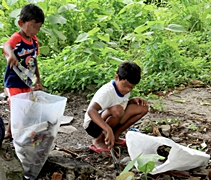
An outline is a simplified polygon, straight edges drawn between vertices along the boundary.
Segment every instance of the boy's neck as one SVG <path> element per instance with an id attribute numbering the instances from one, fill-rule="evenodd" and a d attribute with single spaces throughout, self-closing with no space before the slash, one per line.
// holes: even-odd
<path id="1" fill-rule="evenodd" d="M 25 33 L 25 31 L 24 33 L 21 29 L 19 32 L 22 37 L 28 41 L 31 41 L 31 37 L 27 36 Z"/>
<path id="2" fill-rule="evenodd" d="M 118 96 L 120 97 L 124 97 L 124 95 L 120 93 L 117 87 L 115 80 L 112 80 L 112 83 Z"/>

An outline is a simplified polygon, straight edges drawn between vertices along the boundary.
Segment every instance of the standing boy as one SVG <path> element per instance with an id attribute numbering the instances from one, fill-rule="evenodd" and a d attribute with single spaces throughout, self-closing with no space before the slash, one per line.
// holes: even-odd
<path id="1" fill-rule="evenodd" d="M 7 60 L 7 66 L 5 75 L 4 80 L 4 85 L 8 95 L 9 99 L 9 105 L 11 96 L 21 93 L 30 92 L 31 88 L 20 78 L 20 73 L 19 75 L 14 71 L 14 67 L 19 70 L 22 71 L 22 75 L 25 75 L 23 71 L 27 71 L 30 76 L 26 77 L 27 81 L 31 81 L 30 77 L 32 77 L 34 73 L 37 79 L 36 80 L 35 89 L 43 88 L 40 82 L 40 77 L 36 57 L 39 53 L 38 48 L 38 40 L 36 36 L 44 22 L 44 14 L 41 8 L 34 4 L 27 4 L 22 8 L 18 22 L 18 24 L 20 27 L 20 31 L 14 33 L 4 45 L 3 51 Z M 6 136 L 12 138 L 11 130 L 11 126 L 10 121 L 7 128 L 7 132 Z"/>
<path id="2" fill-rule="evenodd" d="M 129 100 L 130 94 L 135 85 L 139 83 L 141 75 L 141 69 L 136 63 L 132 62 L 123 62 L 118 68 L 115 78 L 116 79 L 102 86 L 95 94 L 88 107 L 85 117 L 83 125 L 88 134 L 94 138 L 93 143 L 90 147 L 90 149 L 98 153 L 102 151 L 109 152 L 111 148 L 115 145 L 121 145 L 125 147 L 126 143 L 125 139 L 120 139 L 119 136 L 132 125 L 148 113 L 148 106 L 146 101 L 139 97 L 134 97 Z M 105 138 L 103 131 L 107 133 Z"/>

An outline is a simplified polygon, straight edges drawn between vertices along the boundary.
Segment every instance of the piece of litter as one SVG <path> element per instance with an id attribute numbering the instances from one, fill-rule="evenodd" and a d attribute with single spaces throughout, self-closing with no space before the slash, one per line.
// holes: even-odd
<path id="1" fill-rule="evenodd" d="M 62 116 L 61 123 L 59 124 L 63 125 L 70 124 L 70 123 L 73 119 L 73 117 L 71 116 Z"/>

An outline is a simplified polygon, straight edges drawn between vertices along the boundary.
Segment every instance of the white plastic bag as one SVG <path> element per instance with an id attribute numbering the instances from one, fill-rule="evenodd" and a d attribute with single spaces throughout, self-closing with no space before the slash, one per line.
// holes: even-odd
<path id="1" fill-rule="evenodd" d="M 132 160 L 138 156 L 139 154 L 143 153 L 143 155 L 150 154 L 158 154 L 157 151 L 158 147 L 164 145 L 169 146 L 172 148 L 171 149 L 168 156 L 166 161 L 164 163 L 160 162 L 157 163 L 156 166 L 151 173 L 152 174 L 156 174 L 172 170 L 187 170 L 203 166 L 207 166 L 210 158 L 210 155 L 207 154 L 203 152 L 186 147 L 176 143 L 173 141 L 167 138 L 163 137 L 155 137 L 140 133 L 141 132 L 128 131 L 126 135 L 126 141 L 128 149 L 129 154 Z M 137 168 L 137 163 L 136 166 Z"/>
<path id="2" fill-rule="evenodd" d="M 16 95 L 11 97 L 11 129 L 13 138 L 13 142 L 15 149 L 16 153 L 22 164 L 24 171 L 24 176 L 30 178 L 30 180 L 36 179 L 46 160 L 51 149 L 59 128 L 60 124 L 65 108 L 67 99 L 64 97 L 53 95 L 40 91 L 36 91 L 34 92 L 24 93 Z"/>

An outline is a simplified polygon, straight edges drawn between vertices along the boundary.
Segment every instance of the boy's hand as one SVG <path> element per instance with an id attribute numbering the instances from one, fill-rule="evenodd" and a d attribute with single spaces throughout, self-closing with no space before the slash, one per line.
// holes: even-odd
<path id="1" fill-rule="evenodd" d="M 41 83 L 36 82 L 38 83 L 35 84 L 35 88 L 34 86 L 33 90 L 41 90 L 39 89 L 44 90 L 44 88 Z"/>
<path id="2" fill-rule="evenodd" d="M 134 97 L 136 98 L 132 98 L 131 101 L 130 99 L 131 103 L 135 103 L 135 104 L 143 106 L 147 106 L 147 101 L 139 97 Z"/>
<path id="3" fill-rule="evenodd" d="M 112 149 L 114 145 L 115 139 L 113 132 L 113 131 L 110 127 L 106 132 L 105 140 L 105 144 L 108 145 L 108 149 Z"/>
<path id="4" fill-rule="evenodd" d="M 18 61 L 14 53 L 12 51 L 7 58 L 7 62 L 11 69 L 13 66 L 13 65 L 18 66 Z"/>

